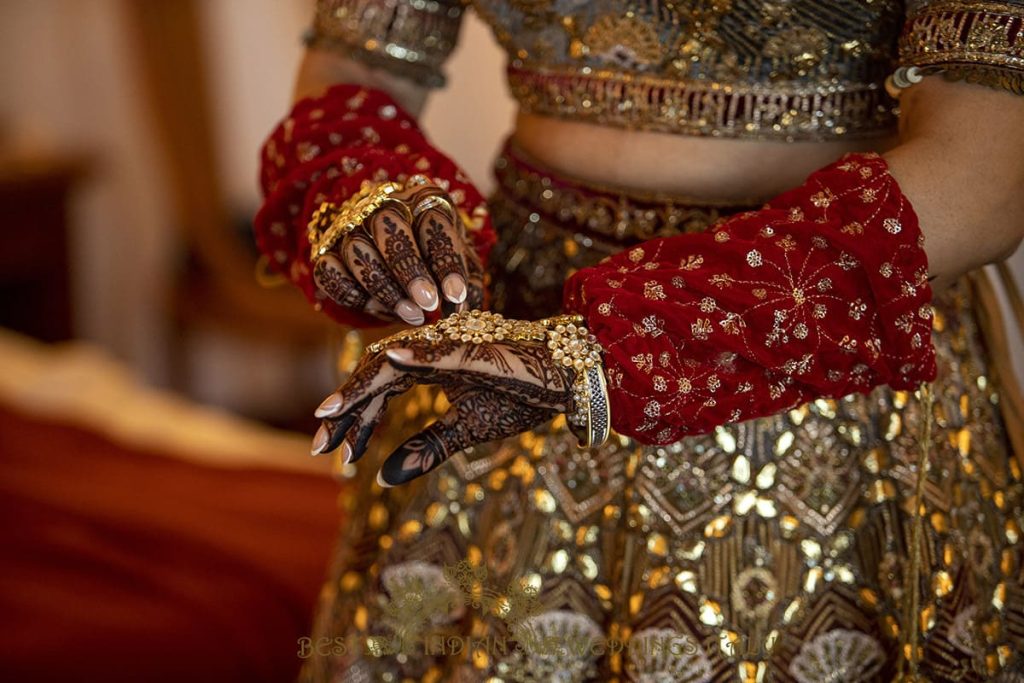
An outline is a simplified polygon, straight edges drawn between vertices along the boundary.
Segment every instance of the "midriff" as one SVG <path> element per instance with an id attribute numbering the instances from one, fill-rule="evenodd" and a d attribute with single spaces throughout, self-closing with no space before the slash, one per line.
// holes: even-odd
<path id="1" fill-rule="evenodd" d="M 756 204 L 802 183 L 809 174 L 849 152 L 884 151 L 896 144 L 895 135 L 882 138 L 807 142 L 716 138 L 629 130 L 521 113 L 517 117 L 513 141 L 524 152 L 550 170 L 585 182 L 631 191 L 672 195 L 699 201 Z"/>

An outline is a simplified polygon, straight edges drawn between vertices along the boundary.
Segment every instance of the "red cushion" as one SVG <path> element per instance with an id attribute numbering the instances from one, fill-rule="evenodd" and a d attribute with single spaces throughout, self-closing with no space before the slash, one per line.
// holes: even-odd
<path id="1" fill-rule="evenodd" d="M 0 407 L 0 598 L 0 680 L 136 682 L 289 681 L 299 670 L 296 640 L 309 632 L 312 608 L 322 580 L 338 524 L 336 508 L 337 484 L 327 477 L 268 469 L 227 469 L 201 465 L 127 447 L 82 428 L 42 420 Z"/>

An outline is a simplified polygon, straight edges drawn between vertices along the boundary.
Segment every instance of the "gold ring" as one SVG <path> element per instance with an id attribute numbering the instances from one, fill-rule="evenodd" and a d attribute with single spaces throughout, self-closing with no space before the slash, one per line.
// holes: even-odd
<path id="1" fill-rule="evenodd" d="M 451 202 L 445 195 L 439 194 L 434 194 L 425 198 L 417 203 L 412 210 L 413 216 L 417 218 L 427 211 L 436 208 L 442 208 L 450 220 L 454 223 L 457 215 L 454 207 Z"/>
<path id="2" fill-rule="evenodd" d="M 379 209 L 387 208 L 391 208 L 400 213 L 403 220 L 411 227 L 414 220 L 414 215 L 407 202 L 403 200 L 394 197 L 388 196 L 381 203 Z"/>

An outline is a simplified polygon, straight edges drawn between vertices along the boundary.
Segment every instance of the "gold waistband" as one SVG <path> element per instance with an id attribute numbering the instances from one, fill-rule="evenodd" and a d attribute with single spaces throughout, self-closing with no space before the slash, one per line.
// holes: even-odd
<path id="1" fill-rule="evenodd" d="M 630 191 L 597 185 L 562 175 L 548 169 L 511 143 L 507 143 L 495 166 L 499 193 L 512 202 L 535 223 L 553 224 L 567 231 L 586 234 L 601 240 L 624 244 L 647 239 L 703 230 L 723 216 L 758 208 L 758 203 L 717 203 L 676 196 Z"/>

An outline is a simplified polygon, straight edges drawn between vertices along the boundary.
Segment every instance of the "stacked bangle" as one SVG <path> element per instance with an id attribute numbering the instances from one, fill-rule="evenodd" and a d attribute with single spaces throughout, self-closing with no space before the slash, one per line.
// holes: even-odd
<path id="1" fill-rule="evenodd" d="M 546 325 L 547 345 L 554 361 L 574 371 L 573 398 L 573 408 L 567 415 L 567 421 L 579 439 L 581 447 L 591 448 L 603 444 L 608 438 L 610 423 L 608 396 L 601 355 L 601 347 L 583 324 L 583 316 L 570 315 L 539 321 L 540 325 Z"/>
<path id="2" fill-rule="evenodd" d="M 885 87 L 889 95 L 895 99 L 900 97 L 902 90 L 920 82 L 923 78 L 924 74 L 921 69 L 916 66 L 901 66 L 894 71 L 885 81 Z"/>

